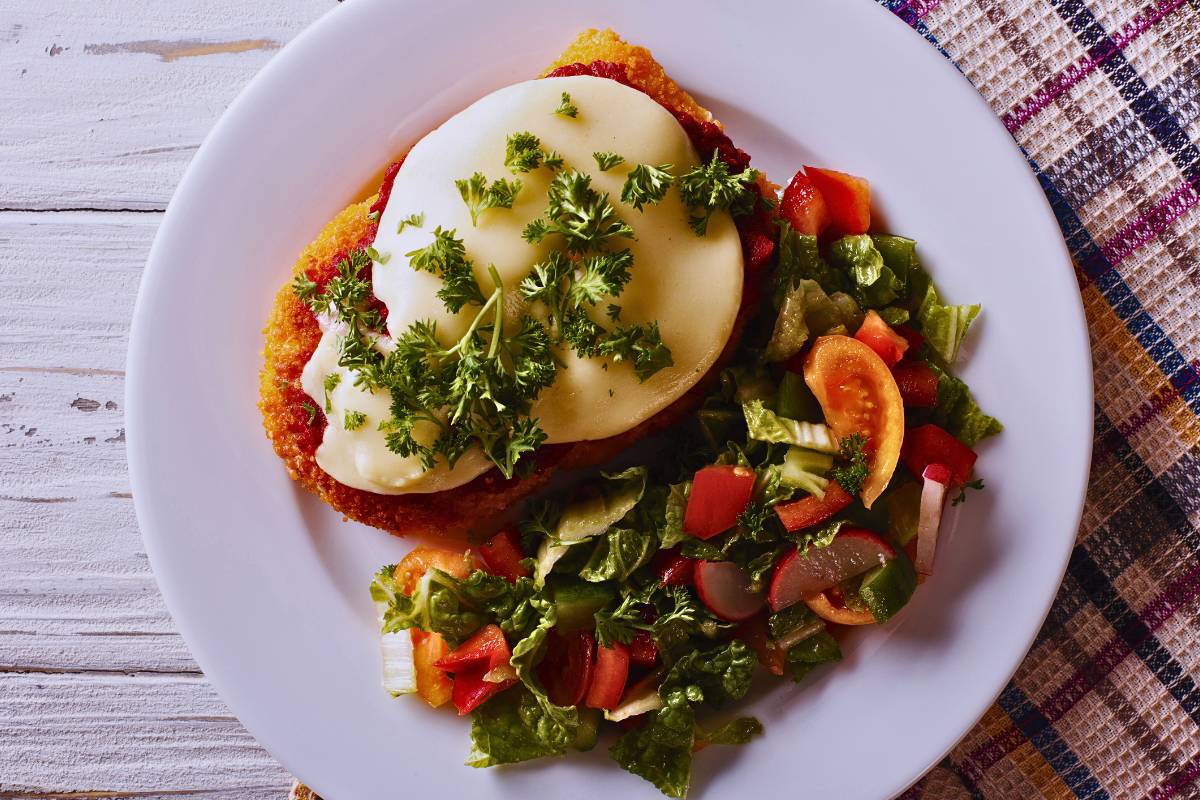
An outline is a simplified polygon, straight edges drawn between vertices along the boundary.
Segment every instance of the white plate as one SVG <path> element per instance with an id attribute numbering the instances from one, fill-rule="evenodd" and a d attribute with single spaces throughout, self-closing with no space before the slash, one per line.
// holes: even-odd
<path id="1" fill-rule="evenodd" d="M 806 797 L 883 798 L 902 790 L 945 753 L 983 712 L 1029 648 L 1061 579 L 1081 512 L 1092 428 L 1090 363 L 1081 305 L 1064 243 L 1037 182 L 1009 137 L 965 79 L 926 42 L 872 2 L 778 0 L 741 13 L 721 4 L 531 2 L 522 4 L 356 0 L 334 10 L 283 50 L 229 108 L 187 170 L 158 233 L 139 294 L 129 355 L 128 450 L 139 521 L 166 601 L 201 666 L 242 722 L 287 768 L 329 800 L 417 796 L 422 789 L 458 797 L 654 797 L 652 786 L 610 764 L 604 752 L 504 770 L 467 769 L 468 725 L 451 714 L 431 712 L 415 700 L 391 701 L 380 688 L 375 622 L 365 587 L 376 566 L 400 558 L 409 543 L 341 519 L 289 479 L 263 436 L 255 403 L 264 319 L 299 250 L 391 159 L 439 122 L 492 89 L 536 75 L 582 28 L 608 26 L 651 49 L 674 78 L 724 121 L 733 139 L 779 182 L 803 163 L 831 166 L 869 177 L 888 229 L 918 238 L 922 257 L 949 299 L 985 303 L 963 373 L 984 406 L 1008 425 L 1004 434 L 981 447 L 979 471 L 989 487 L 952 513 L 935 574 L 896 621 L 848 640 L 844 661 L 797 686 L 780 684 L 746 709 L 763 719 L 767 735 L 746 748 L 715 748 L 696 758 L 695 797 L 724 797 L 787 784 Z"/>

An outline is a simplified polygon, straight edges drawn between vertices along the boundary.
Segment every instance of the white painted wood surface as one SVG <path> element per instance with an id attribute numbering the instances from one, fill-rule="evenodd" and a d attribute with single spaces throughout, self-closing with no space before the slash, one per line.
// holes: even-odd
<path id="1" fill-rule="evenodd" d="M 164 208 L 184 167 L 216 119 L 240 89 L 282 45 L 336 4 L 334 0 L 0 0 L 0 367 L 0 799 L 73 797 L 208 798 L 247 800 L 286 798 L 291 779 L 235 720 L 201 675 L 162 604 L 138 533 L 126 473 L 123 418 L 124 360 L 130 314 L 145 257 Z"/>

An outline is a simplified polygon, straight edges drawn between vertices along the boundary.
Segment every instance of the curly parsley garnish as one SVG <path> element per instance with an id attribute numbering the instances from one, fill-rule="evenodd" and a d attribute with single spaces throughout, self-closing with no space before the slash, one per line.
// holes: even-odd
<path id="1" fill-rule="evenodd" d="M 512 208 L 516 195 L 520 192 L 522 185 L 520 180 L 495 179 L 489 186 L 486 178 L 482 173 L 476 172 L 469 179 L 456 179 L 455 184 L 464 202 L 468 206 L 473 226 L 477 226 L 479 214 L 490 208 Z"/>
<path id="2" fill-rule="evenodd" d="M 347 410 L 344 414 L 343 426 L 346 431 L 353 431 L 359 429 L 365 424 L 367 417 L 365 413 L 357 411 L 351 411 Z"/>
<path id="3" fill-rule="evenodd" d="M 323 382 L 324 392 L 324 400 L 325 412 L 329 414 L 332 410 L 330 393 L 341 383 L 342 375 L 339 373 L 330 373 L 325 377 Z"/>
<path id="4" fill-rule="evenodd" d="M 314 404 L 308 401 L 304 401 L 301 406 L 306 413 L 308 426 L 311 426 L 315 424 L 319 410 Z"/>
<path id="5" fill-rule="evenodd" d="M 434 231 L 434 241 L 425 247 L 406 254 L 413 269 L 431 273 L 441 278 L 444 285 L 436 294 L 450 312 L 456 313 L 467 304 L 483 305 L 485 299 L 476 281 L 472 262 L 467 258 L 462 240 L 457 238 L 455 229 L 445 230 L 439 226 Z"/>
<path id="6" fill-rule="evenodd" d="M 622 188 L 621 201 L 641 211 L 644 205 L 657 203 L 662 200 L 674 181 L 674 176 L 668 171 L 672 168 L 672 164 L 664 164 L 657 167 L 647 164 L 639 164 L 630 171 Z"/>
<path id="7" fill-rule="evenodd" d="M 556 108 L 555 113 L 559 115 L 571 118 L 576 118 L 579 112 L 578 107 L 573 103 L 570 95 L 566 92 L 562 92 L 561 97 L 561 101 L 558 107 Z"/>
<path id="8" fill-rule="evenodd" d="M 860 433 L 855 433 L 840 442 L 840 456 L 838 461 L 832 469 L 830 475 L 847 493 L 853 496 L 861 493 L 863 485 L 869 474 L 868 456 L 866 451 L 867 441 L 866 437 Z"/>
<path id="9" fill-rule="evenodd" d="M 593 156 L 601 172 L 607 171 L 612 168 L 621 164 L 625 161 L 624 157 L 616 153 L 610 152 L 594 152 Z"/>
<path id="10" fill-rule="evenodd" d="M 545 216 L 532 220 L 525 228 L 522 235 L 525 240 L 536 245 L 549 235 L 556 234 L 564 237 L 567 251 L 581 253 L 599 249 L 608 240 L 615 237 L 634 238 L 633 229 L 619 217 L 609 202 L 607 193 L 598 192 L 591 187 L 591 178 L 576 169 L 557 173 L 549 188 L 549 203 Z"/>
<path id="11" fill-rule="evenodd" d="M 689 215 L 689 224 L 697 235 L 705 235 L 710 217 L 715 210 L 727 210 L 736 215 L 751 212 L 758 195 L 749 188 L 757 180 L 758 172 L 749 168 L 736 175 L 730 173 L 729 169 L 715 151 L 709 164 L 697 166 L 680 176 L 677 183 L 683 201 L 693 213 Z"/>
<path id="12" fill-rule="evenodd" d="M 396 234 L 402 233 L 406 227 L 410 227 L 421 228 L 424 223 L 424 212 L 420 213 L 414 213 L 403 219 L 398 224 Z"/>

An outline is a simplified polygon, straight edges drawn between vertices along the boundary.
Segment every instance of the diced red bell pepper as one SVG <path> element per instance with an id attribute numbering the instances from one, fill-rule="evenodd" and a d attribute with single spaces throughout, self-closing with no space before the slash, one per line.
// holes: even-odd
<path id="1" fill-rule="evenodd" d="M 774 507 L 776 512 L 787 531 L 791 532 L 808 528 L 826 521 L 851 504 L 854 498 L 835 481 L 829 481 L 822 499 L 810 495 L 799 500 L 779 504 Z"/>
<path id="2" fill-rule="evenodd" d="M 586 698 L 586 705 L 591 708 L 606 709 L 610 710 L 616 707 L 622 697 L 628 677 L 630 658 L 629 647 L 619 642 L 613 642 L 611 647 L 598 647 L 594 676 Z"/>
<path id="3" fill-rule="evenodd" d="M 943 464 L 951 471 L 952 486 L 962 485 L 968 480 L 977 457 L 974 451 L 946 431 L 933 424 L 927 424 L 906 430 L 900 458 L 901 462 L 916 476 L 923 476 L 926 467 L 932 464 Z"/>
<path id="4" fill-rule="evenodd" d="M 875 310 L 869 310 L 866 315 L 862 324 L 853 337 L 869 346 L 890 368 L 900 361 L 908 347 L 908 343 L 906 339 L 891 328 Z"/>
<path id="5" fill-rule="evenodd" d="M 809 177 L 802 171 L 798 171 L 783 193 L 779 208 L 779 215 L 788 222 L 793 230 L 801 234 L 817 236 L 830 224 L 830 215 L 825 199 Z"/>
<path id="6" fill-rule="evenodd" d="M 915 407 L 931 407 L 936 406 L 939 378 L 925 362 L 901 362 L 891 369 L 905 405 Z"/>
<path id="7" fill-rule="evenodd" d="M 481 669 L 472 669 L 455 675 L 452 696 L 453 702 L 460 716 L 465 715 L 476 709 L 491 697 L 509 688 L 517 683 L 516 677 L 497 681 L 488 680 L 488 671 Z"/>
<path id="8" fill-rule="evenodd" d="M 895 327 L 894 331 L 904 338 L 908 343 L 908 348 L 907 353 L 910 357 L 918 351 L 926 338 L 914 328 L 907 324 L 903 324 Z"/>
<path id="9" fill-rule="evenodd" d="M 519 577 L 528 577 L 531 571 L 520 562 L 526 557 L 521 549 L 519 534 L 515 529 L 510 527 L 500 531 L 478 548 L 479 555 L 487 571 L 515 583 Z"/>
<path id="10" fill-rule="evenodd" d="M 692 583 L 695 560 L 682 555 L 681 550 L 677 547 L 657 554 L 651 568 L 659 577 L 661 583 L 665 585 L 687 585 Z"/>
<path id="11" fill-rule="evenodd" d="M 870 226 L 870 191 L 868 182 L 861 178 L 841 172 L 805 166 L 804 171 L 824 198 L 831 217 L 830 234 L 836 236 L 866 233 Z"/>
<path id="12" fill-rule="evenodd" d="M 461 672 L 476 667 L 488 669 L 507 663 L 511 657 L 511 651 L 502 631 L 496 624 L 490 624 L 481 628 L 457 648 L 436 662 L 436 666 L 453 673 Z"/>
<path id="13" fill-rule="evenodd" d="M 652 667 L 658 660 L 658 650 L 652 636 L 647 631 L 638 631 L 634 636 L 629 646 L 630 658 L 633 664 L 642 667 Z"/>
<path id="14" fill-rule="evenodd" d="M 684 530 L 691 535 L 703 539 L 708 539 L 733 527 L 739 515 L 745 510 L 752 496 L 756 477 L 754 470 L 742 466 L 714 465 L 696 471 L 684 516 Z"/>
<path id="15" fill-rule="evenodd" d="M 565 633 L 553 629 L 547 639 L 546 652 L 538 667 L 538 676 L 546 690 L 549 699 L 557 705 L 574 706 L 583 700 L 592 681 L 595 661 L 595 639 L 590 631 L 581 629 Z"/>

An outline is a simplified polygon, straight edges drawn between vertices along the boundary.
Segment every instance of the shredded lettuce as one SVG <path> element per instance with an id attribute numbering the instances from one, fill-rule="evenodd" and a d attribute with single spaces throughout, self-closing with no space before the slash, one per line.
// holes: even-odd
<path id="1" fill-rule="evenodd" d="M 856 235 L 840 238 L 829 245 L 829 258 L 833 265 L 845 271 L 851 281 L 853 297 L 865 308 L 881 308 L 898 299 L 905 287 L 904 283 L 888 265 L 869 235 Z"/>
<path id="2" fill-rule="evenodd" d="M 691 487 L 691 480 L 670 485 L 665 501 L 663 526 L 660 532 L 660 548 L 669 549 L 690 537 L 683 531 L 683 520 L 686 509 L 687 500 Z"/>
<path id="3" fill-rule="evenodd" d="M 805 491 L 819 499 L 823 499 L 829 480 L 824 476 L 833 465 L 834 460 L 832 455 L 796 447 L 790 447 L 784 459 L 782 473 L 782 481 L 789 486 Z"/>
<path id="4" fill-rule="evenodd" d="M 785 662 L 793 680 L 799 683 L 813 668 L 822 663 L 840 660 L 842 656 L 837 640 L 826 630 L 803 639 L 788 650 Z"/>
<path id="5" fill-rule="evenodd" d="M 550 718 L 532 693 L 523 687 L 518 686 L 497 695 L 472 712 L 472 726 L 471 730 L 472 750 L 466 765 L 479 768 L 508 764 L 539 758 L 561 755 L 567 751 L 560 726 Z"/>
<path id="6" fill-rule="evenodd" d="M 730 721 L 714 729 L 706 731 L 697 731 L 696 738 L 698 743 L 713 745 L 740 745 L 748 743 L 754 736 L 762 733 L 764 729 L 760 721 L 753 717 L 742 717 Z"/>
<path id="7" fill-rule="evenodd" d="M 769 361 L 784 361 L 798 353 L 811 337 L 832 333 L 847 333 L 858 328 L 863 316 L 859 306 L 851 296 L 842 292 L 827 293 L 816 280 L 802 279 L 784 293 L 771 337 L 766 348 L 766 356 Z"/>
<path id="8" fill-rule="evenodd" d="M 842 527 L 850 523 L 845 518 L 831 521 L 820 527 L 807 529 L 787 534 L 788 538 L 795 542 L 800 554 L 805 554 L 810 546 L 825 547 L 829 545 L 840 531 Z"/>
<path id="9" fill-rule="evenodd" d="M 890 538 L 903 547 L 916 537 L 919 518 L 921 490 L 921 483 L 910 482 L 886 492 L 884 500 L 888 515 L 887 529 Z"/>
<path id="10" fill-rule="evenodd" d="M 786 221 L 781 221 L 780 230 L 776 282 L 773 299 L 776 307 L 781 306 L 785 294 L 802 280 L 810 280 L 816 282 L 824 292 L 832 294 L 846 288 L 844 276 L 828 264 L 820 255 L 817 237 L 796 233 Z"/>
<path id="11" fill-rule="evenodd" d="M 371 597 L 384 605 L 382 633 L 391 633 L 415 627 L 428 632 L 441 634 L 453 647 L 464 640 L 477 629 L 490 621 L 489 615 L 471 604 L 457 591 L 459 580 L 441 570 L 431 569 L 421 578 L 412 594 L 407 595 L 395 590 L 392 578 L 393 567 L 386 567 L 377 573 L 371 585 Z"/>
<path id="12" fill-rule="evenodd" d="M 541 710 L 541 717 L 538 723 L 541 741 L 559 752 L 565 751 L 576 739 L 576 730 L 579 725 L 579 710 L 571 706 L 560 706 L 551 702 L 534 669 L 544 656 L 547 636 L 558 620 L 554 603 L 536 597 L 532 603 L 542 617 L 535 628 L 513 647 L 510 662 L 523 686 L 532 696 Z"/>
<path id="13" fill-rule="evenodd" d="M 635 570 L 650 559 L 660 546 L 653 529 L 637 529 L 629 527 L 615 527 L 597 541 L 589 559 L 578 575 L 585 581 L 594 582 L 613 580 L 623 581 Z"/>
<path id="14" fill-rule="evenodd" d="M 765 407 L 761 401 L 756 400 L 743 405 L 743 412 L 751 439 L 764 442 L 785 443 L 824 453 L 838 453 L 838 442 L 828 427 L 823 424 L 805 422 L 781 417 Z"/>
<path id="15" fill-rule="evenodd" d="M 982 411 L 967 387 L 966 383 L 943 370 L 935 364 L 929 363 L 930 368 L 938 375 L 937 404 L 934 410 L 934 421 L 969 446 L 974 447 L 981 439 L 1003 431 L 1003 426 L 998 420 Z"/>
<path id="16" fill-rule="evenodd" d="M 979 304 L 965 305 L 943 305 L 935 288 L 930 284 L 926 289 L 924 297 L 919 306 L 917 317 L 921 327 L 921 331 L 930 347 L 949 365 L 954 363 L 963 340 L 971 323 L 980 313 L 981 308 Z"/>

